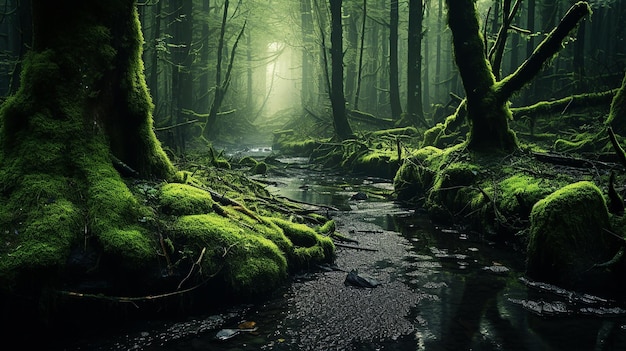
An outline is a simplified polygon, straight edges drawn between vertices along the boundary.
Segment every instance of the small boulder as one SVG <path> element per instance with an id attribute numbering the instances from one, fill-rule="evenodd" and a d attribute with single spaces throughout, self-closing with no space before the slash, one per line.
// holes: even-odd
<path id="1" fill-rule="evenodd" d="M 563 187 L 534 204 L 531 214 L 531 224 L 530 235 L 527 251 L 527 275 L 534 279 L 568 288 L 585 290 L 602 289 L 612 280 L 604 270 L 592 269 L 594 265 L 610 260 L 619 249 L 619 242 L 603 231 L 610 228 L 608 211 L 604 198 L 596 185 L 586 180 Z"/>

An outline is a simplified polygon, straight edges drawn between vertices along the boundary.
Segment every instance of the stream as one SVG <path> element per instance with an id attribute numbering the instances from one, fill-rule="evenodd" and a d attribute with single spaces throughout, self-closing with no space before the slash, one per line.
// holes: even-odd
<path id="1" fill-rule="evenodd" d="M 393 192 L 391 180 L 330 174 L 308 167 L 306 158 L 279 158 L 286 166 L 280 176 L 269 175 L 264 179 L 276 183 L 267 189 L 274 194 L 305 202 L 333 206 L 324 214 L 336 221 L 338 232 L 357 240 L 361 249 L 337 247 L 336 269 L 314 268 L 296 275 L 276 294 L 262 303 L 229 307 L 210 315 L 196 316 L 183 320 L 157 320 L 145 321 L 116 332 L 77 341 L 65 350 L 282 350 L 286 351 L 327 350 L 626 350 L 626 307 L 608 300 L 528 280 L 524 276 L 524 258 L 509 247 L 486 241 L 481 234 L 433 224 L 422 211 L 405 208 L 382 197 L 371 196 L 363 200 L 352 199 L 357 192 Z M 353 270 L 368 275 L 382 284 L 373 288 L 362 288 L 344 284 L 347 273 Z M 221 341 L 218 335 L 229 335 Z"/>

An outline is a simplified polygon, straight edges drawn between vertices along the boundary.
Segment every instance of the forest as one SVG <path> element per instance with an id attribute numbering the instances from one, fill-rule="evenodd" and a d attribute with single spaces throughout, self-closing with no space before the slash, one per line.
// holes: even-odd
<path id="1" fill-rule="evenodd" d="M 371 251 L 352 238 L 336 205 L 291 199 L 268 191 L 287 178 L 305 178 L 302 169 L 323 174 L 385 180 L 391 189 L 369 189 L 352 195 L 347 201 L 385 201 L 413 213 L 424 213 L 430 224 L 477 234 L 482 244 L 503 246 L 507 255 L 524 261 L 516 280 L 551 292 L 564 290 L 612 302 L 616 317 L 626 317 L 624 294 L 626 287 L 626 224 L 623 199 L 626 190 L 626 3 L 619 0 L 291 0 L 112 0 L 94 3 L 81 1 L 7 0 L 0 2 L 0 292 L 3 326 L 22 338 L 81 330 L 81 320 L 98 325 L 123 317 L 154 318 L 191 315 L 235 303 L 264 301 L 305 272 L 335 269 L 344 251 Z M 618 322 L 593 333 L 595 345 L 626 340 Z M 381 290 L 379 282 L 351 271 L 344 283 Z M 254 325 L 243 323 L 236 329 L 221 329 L 224 339 L 257 330 Z M 280 161 L 287 157 L 306 158 L 306 165 L 297 169 Z M 471 328 L 468 344 L 476 346 L 478 324 Z M 490 305 L 486 297 L 477 313 L 488 316 Z M 464 334 L 450 326 L 449 334 Z"/>

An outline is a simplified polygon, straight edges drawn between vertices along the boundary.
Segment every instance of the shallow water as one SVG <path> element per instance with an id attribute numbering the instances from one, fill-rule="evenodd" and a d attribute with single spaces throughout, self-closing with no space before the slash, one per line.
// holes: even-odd
<path id="1" fill-rule="evenodd" d="M 358 246 L 372 250 L 337 247 L 336 265 L 341 270 L 327 271 L 316 268 L 297 275 L 270 299 L 259 305 L 236 306 L 221 313 L 178 321 L 153 321 L 140 324 L 121 333 L 94 340 L 88 340 L 71 349 L 92 350 L 425 350 L 626 350 L 626 309 L 614 302 L 527 280 L 523 277 L 524 262 L 520 254 L 484 240 L 480 234 L 433 225 L 424 213 L 404 208 L 386 199 L 370 197 L 366 200 L 350 200 L 356 192 L 369 189 L 392 191 L 390 181 L 376 178 L 353 178 L 313 171 L 295 166 L 282 177 L 270 177 L 277 184 L 268 189 L 275 194 L 306 202 L 329 205 L 337 210 L 327 210 L 327 215 L 336 220 L 338 232 L 358 240 Z M 347 273 L 353 269 L 369 275 L 383 283 L 376 288 L 359 288 L 343 284 Z M 255 321 L 257 330 L 241 332 L 227 340 L 217 340 L 216 334 L 224 328 L 235 329 L 243 321 Z M 304 159 L 284 159 L 284 163 L 305 165 Z"/>

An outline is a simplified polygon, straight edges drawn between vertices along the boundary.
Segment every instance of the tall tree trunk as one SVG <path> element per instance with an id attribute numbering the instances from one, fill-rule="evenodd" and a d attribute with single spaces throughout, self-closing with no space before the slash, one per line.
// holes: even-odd
<path id="1" fill-rule="evenodd" d="M 391 0 L 390 9 L 390 23 L 389 46 L 390 50 L 389 57 L 389 74 L 390 104 L 392 116 L 394 120 L 400 119 L 402 113 L 402 109 L 400 100 L 399 81 L 398 52 L 398 31 L 399 17 L 398 0 Z"/>
<path id="2" fill-rule="evenodd" d="M 18 47 L 17 54 L 17 61 L 11 73 L 11 80 L 9 86 L 9 93 L 12 94 L 18 90 L 20 82 L 20 75 L 22 68 L 22 62 L 28 50 L 32 43 L 33 38 L 32 27 L 32 9 L 31 0 L 22 0 L 15 6 L 19 6 L 18 10 L 19 26 L 19 32 L 16 46 Z"/>
<path id="3" fill-rule="evenodd" d="M 346 46 L 343 59 L 345 68 L 344 82 L 345 86 L 344 88 L 346 101 L 349 102 L 354 101 L 356 82 L 357 69 L 358 37 L 357 11 L 356 6 L 349 4 L 343 3 L 343 13 L 345 13 L 346 30 L 346 34 L 344 39 Z"/>
<path id="4" fill-rule="evenodd" d="M 423 108 L 422 85 L 421 79 L 422 61 L 421 51 L 422 41 L 422 26 L 424 15 L 424 5 L 422 0 L 409 0 L 408 46 L 407 65 L 407 98 L 406 113 L 411 125 L 428 127 L 424 117 Z"/>
<path id="5" fill-rule="evenodd" d="M 313 76 L 312 72 L 313 66 L 311 58 L 312 48 L 313 19 L 311 5 L 311 0 L 300 0 L 301 24 L 302 47 L 301 80 L 302 84 L 301 91 L 301 103 L 303 108 L 313 102 Z"/>
<path id="6" fill-rule="evenodd" d="M 436 47 L 435 70 L 435 90 L 434 94 L 436 101 L 441 102 L 440 93 L 440 85 L 442 84 L 441 73 L 442 50 L 441 46 L 443 31 L 443 0 L 438 0 L 437 21 L 437 28 Z"/>
<path id="7" fill-rule="evenodd" d="M 59 275 L 73 247 L 97 247 L 104 250 L 103 261 L 113 259 L 127 280 L 140 268 L 129 257 L 154 251 L 150 239 L 139 227 L 140 207 L 113 165 L 124 163 L 133 175 L 151 179 L 173 177 L 174 169 L 153 133 L 152 124 L 152 105 L 145 81 L 142 59 L 142 37 L 134 0 L 117 0 L 97 2 L 33 0 L 33 48 L 24 63 L 20 88 L 3 106 L 0 112 L 0 181 L 2 185 L 0 225 L 21 234 L 12 238 L 2 237 L 3 243 L 14 245 L 5 248 L 20 255 L 0 263 L 0 291 L 4 294 L 9 286 L 15 291 L 32 293 L 37 289 L 58 283 Z M 21 274 L 19 281 L 8 282 Z M 37 306 L 36 300 L 28 303 Z"/>
<path id="8" fill-rule="evenodd" d="M 365 37 L 366 31 L 367 9 L 367 0 L 363 0 L 362 24 L 360 34 L 360 42 L 358 60 L 357 73 L 356 90 L 354 96 L 354 109 L 357 110 L 359 106 L 359 100 L 361 88 L 362 78 L 363 63 L 364 51 Z"/>
<path id="9" fill-rule="evenodd" d="M 199 81 L 198 86 L 199 91 L 198 94 L 196 112 L 204 114 L 208 112 L 210 104 L 209 81 L 209 56 L 210 52 L 209 47 L 209 40 L 210 30 L 209 26 L 210 4 L 210 0 L 202 0 L 202 25 L 199 63 L 200 67 L 200 72 L 198 78 Z"/>
<path id="10" fill-rule="evenodd" d="M 616 94 L 612 102 L 610 112 L 606 122 L 606 124 L 612 128 L 614 132 L 623 136 L 626 135 L 626 74 L 622 81 L 621 87 Z"/>
<path id="11" fill-rule="evenodd" d="M 535 25 L 536 0 L 528 0 L 527 16 L 526 23 L 526 27 L 531 33 L 530 37 L 527 39 L 526 50 L 526 57 L 530 57 L 535 49 L 535 41 L 536 23 Z M 534 98 L 535 94 L 536 86 L 534 85 L 530 85 L 523 96 L 523 98 L 525 105 L 530 105 Z"/>
<path id="12" fill-rule="evenodd" d="M 174 147 L 179 154 L 184 154 L 186 147 L 187 133 L 188 127 L 183 123 L 187 121 L 187 116 L 189 111 L 193 111 L 193 80 L 191 72 L 191 67 L 193 60 L 191 47 L 192 43 L 193 24 L 192 15 L 192 1 L 184 0 L 178 0 L 177 5 L 180 12 L 176 12 L 176 21 L 174 22 L 175 44 L 172 49 L 172 59 L 173 63 L 172 80 L 173 99 L 172 104 L 172 111 L 174 116 L 173 123 L 180 126 L 173 130 L 174 138 Z"/>
<path id="13" fill-rule="evenodd" d="M 152 57 L 150 69 L 149 84 L 150 89 L 151 87 L 151 94 L 154 100 L 158 105 L 160 96 L 159 81 L 159 59 L 161 51 L 158 44 L 160 40 L 162 40 L 161 26 L 162 6 L 163 1 L 158 1 L 156 4 L 153 27 L 153 35 L 154 41 L 151 45 L 154 51 Z"/>
<path id="14" fill-rule="evenodd" d="M 574 48 L 573 67 L 576 90 L 576 93 L 582 93 L 586 91 L 585 82 L 584 83 L 585 75 L 585 42 L 586 22 L 584 21 L 579 24 L 579 25 L 575 43 L 574 44 Z"/>
<path id="15" fill-rule="evenodd" d="M 511 112 L 506 104 L 508 97 L 504 99 L 498 97 L 495 93 L 495 80 L 488 60 L 485 55 L 485 44 L 481 34 L 474 0 L 446 0 L 448 8 L 448 23 L 452 33 L 455 58 L 466 92 L 467 110 L 471 128 L 468 143 L 468 148 L 477 150 L 498 149 L 512 150 L 517 146 L 516 138 L 508 126 L 508 120 L 511 116 Z"/>
<path id="16" fill-rule="evenodd" d="M 342 12 L 342 0 L 329 0 L 330 4 L 331 18 L 331 47 L 330 51 L 331 57 L 331 66 L 332 72 L 330 97 L 333 113 L 333 120 L 336 135 L 342 140 L 352 138 L 353 134 L 347 118 L 344 93 L 343 80 L 343 53 Z"/>

